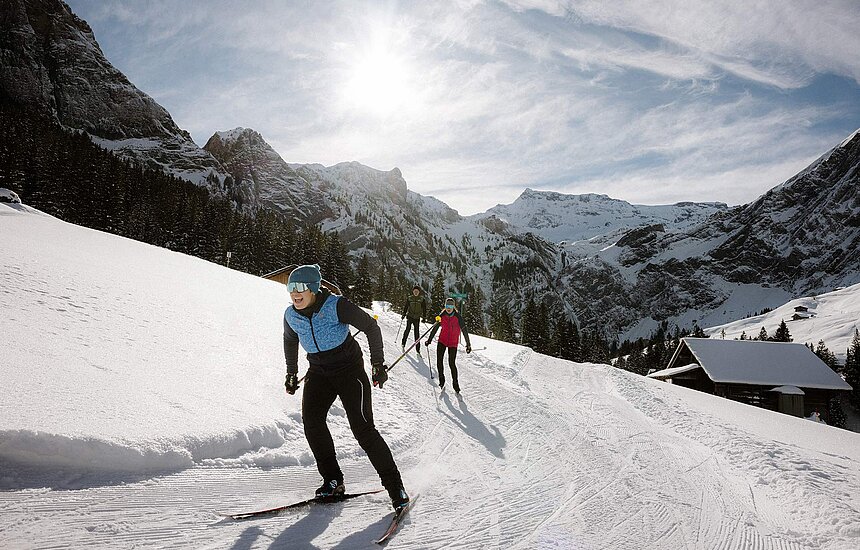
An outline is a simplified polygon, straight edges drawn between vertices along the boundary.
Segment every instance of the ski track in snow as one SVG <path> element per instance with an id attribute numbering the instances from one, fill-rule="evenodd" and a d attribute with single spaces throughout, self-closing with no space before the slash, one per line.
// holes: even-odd
<path id="1" fill-rule="evenodd" d="M 460 360 L 463 397 L 429 386 L 426 359 L 408 358 L 383 391 L 396 391 L 396 376 L 412 377 L 411 389 L 425 393 L 413 402 L 414 430 L 405 438 L 389 440 L 411 491 L 423 497 L 390 546 L 400 548 L 574 548 L 603 549 L 665 548 L 766 549 L 849 548 L 857 536 L 857 465 L 839 456 L 810 465 L 789 448 L 755 440 L 736 427 L 720 425 L 694 412 L 684 413 L 684 403 L 643 388 L 648 382 L 602 366 L 572 365 L 525 350 L 507 367 L 473 354 Z M 67 491 L 40 489 L 0 493 L 0 510 L 6 520 L 0 530 L 0 546 L 5 548 L 122 547 L 222 548 L 370 548 L 387 523 L 388 505 L 385 493 L 363 497 L 346 504 L 313 507 L 254 521 L 228 521 L 215 514 L 267 507 L 301 499 L 319 480 L 313 466 L 276 468 L 200 467 L 130 483 Z M 779 491 L 813 491 L 817 483 L 844 483 L 845 499 L 822 511 L 821 521 L 843 522 L 828 538 L 810 537 L 791 528 L 804 511 L 781 506 Z M 342 460 L 350 491 L 375 487 L 379 480 L 361 455 Z M 523 380 L 511 375 L 523 365 Z M 635 408 L 626 399 L 641 398 Z"/>
<path id="2" fill-rule="evenodd" d="M 703 549 L 740 550 L 853 549 L 860 546 L 860 455 L 857 435 L 650 380 L 603 365 L 575 364 L 533 353 L 528 349 L 474 336 L 472 343 L 487 350 L 457 354 L 462 395 L 437 388 L 438 374 L 426 357 L 411 353 L 393 370 L 384 390 L 373 389 L 375 423 L 391 447 L 410 493 L 422 497 L 388 547 L 466 549 Z M 307 498 L 320 481 L 298 426 L 300 398 L 283 396 L 277 304 L 263 307 L 256 300 L 240 309 L 251 309 L 246 326 L 232 322 L 228 309 L 199 322 L 212 324 L 213 339 L 198 346 L 240 349 L 254 369 L 241 371 L 241 379 L 227 377 L 231 358 L 225 350 L 205 356 L 208 363 L 220 359 L 227 364 L 205 372 L 218 388 L 228 386 L 244 399 L 221 404 L 239 419 L 224 424 L 207 404 L 212 398 L 228 402 L 231 396 L 183 379 L 168 379 L 177 389 L 158 384 L 157 374 L 180 370 L 181 365 L 161 364 L 176 355 L 193 365 L 192 331 L 173 335 L 179 343 L 164 346 L 153 366 L 135 359 L 135 374 L 154 396 L 165 395 L 178 406 L 152 412 L 146 403 L 163 404 L 158 398 L 128 404 L 122 417 L 142 440 L 167 432 L 177 450 L 197 449 L 174 471 L 150 472 L 134 469 L 122 475 L 32 465 L 32 470 L 0 464 L 0 548 L 202 548 L 243 550 L 261 548 L 371 548 L 387 526 L 391 508 L 385 492 L 342 503 L 287 511 L 278 516 L 244 521 L 227 520 L 218 514 L 267 508 Z M 100 300 L 105 292 L 141 307 L 119 277 L 104 288 L 88 287 L 78 280 L 88 272 L 74 269 L 65 277 L 41 277 L 37 259 L 0 266 L 0 305 L 38 330 L 42 314 L 26 315 L 37 304 L 78 310 L 57 330 L 79 335 L 106 330 L 126 309 Z M 4 418 L 10 427 L 0 433 L 0 446 L 15 443 L 18 457 L 57 435 L 75 443 L 55 448 L 82 463 L 125 428 L 122 422 L 73 418 L 76 408 L 60 408 L 50 417 L 31 406 L 32 423 Z M 349 492 L 378 488 L 379 479 L 350 434 L 343 409 L 336 402 L 329 417 Z M 67 348 L 45 346 L 59 361 L 40 365 L 46 381 L 61 387 L 66 405 L 74 398 L 101 404 L 97 387 L 75 393 L 57 373 L 69 360 Z M 260 288 L 270 300 L 278 299 L 280 288 L 202 262 L 229 288 Z M 398 313 L 379 312 L 388 359 L 399 356 Z M 88 339 L 92 354 L 76 348 L 83 358 L 121 353 L 121 343 Z M 160 332 L 169 336 L 192 314 L 173 304 Z M 49 392 L 39 385 L 41 394 L 19 392 L 20 406 Z M 198 307 L 207 312 L 226 300 L 227 292 Z M 140 340 L 154 329 L 142 325 L 128 334 Z M 827 452 L 802 439 L 807 433 L 822 439 Z M 117 384 L 100 392 L 128 386 L 117 367 Z M 82 432 L 57 431 L 63 420 Z M 122 449 L 133 448 L 139 440 L 130 434 Z M 235 438 L 248 440 L 237 457 Z M 138 243 L 121 244 L 132 256 Z M 177 255 L 169 255 L 181 267 L 187 264 Z M 201 409 L 213 418 L 194 418 Z M 779 436 L 762 433 L 773 426 Z M 111 365 L 109 358 L 92 366 Z"/>

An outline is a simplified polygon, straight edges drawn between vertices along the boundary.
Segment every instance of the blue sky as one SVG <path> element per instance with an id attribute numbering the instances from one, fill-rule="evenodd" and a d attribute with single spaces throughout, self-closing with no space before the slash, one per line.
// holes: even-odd
<path id="1" fill-rule="evenodd" d="M 439 198 L 466 215 L 514 200 L 526 187 L 570 193 L 597 192 L 640 204 L 666 204 L 684 200 L 746 203 L 790 177 L 860 126 L 860 3 L 853 0 L 756 2 L 744 1 L 539 1 L 370 2 L 157 0 L 65 0 L 91 26 L 104 53 L 136 86 L 156 99 L 201 146 L 215 132 L 241 126 L 256 129 L 287 162 L 332 164 L 352 160 L 383 170 L 400 167 L 410 189 Z"/>

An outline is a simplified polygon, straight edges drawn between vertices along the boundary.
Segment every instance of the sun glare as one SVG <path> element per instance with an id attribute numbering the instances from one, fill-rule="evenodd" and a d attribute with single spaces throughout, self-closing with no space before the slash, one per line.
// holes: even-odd
<path id="1" fill-rule="evenodd" d="M 352 107 L 378 116 L 388 115 L 405 107 L 410 98 L 410 92 L 408 84 L 408 72 L 405 62 L 394 55 L 383 51 L 377 51 L 357 60 L 352 70 L 352 76 L 345 90 L 347 100 Z"/>

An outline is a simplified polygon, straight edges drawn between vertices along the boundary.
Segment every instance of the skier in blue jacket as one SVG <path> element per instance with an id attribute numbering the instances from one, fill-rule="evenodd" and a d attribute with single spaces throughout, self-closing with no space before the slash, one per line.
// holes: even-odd
<path id="1" fill-rule="evenodd" d="M 291 272 L 287 285 L 293 304 L 286 309 L 284 317 L 284 350 L 287 370 L 285 387 L 288 394 L 293 395 L 298 388 L 298 344 L 306 350 L 309 368 L 303 383 L 302 414 L 305 435 L 324 483 L 316 492 L 317 496 L 337 496 L 345 493 L 342 471 L 337 462 L 333 440 L 326 422 L 328 412 L 336 397 L 340 398 L 354 436 L 371 461 L 390 497 L 395 510 L 406 506 L 410 501 L 389 447 L 375 427 L 373 419 L 370 384 L 365 370 L 361 348 L 350 333 L 350 325 L 365 333 L 370 347 L 373 385 L 382 388 L 387 378 L 381 331 L 374 318 L 342 296 L 333 295 L 321 287 L 321 273 L 318 265 L 303 265 Z"/>

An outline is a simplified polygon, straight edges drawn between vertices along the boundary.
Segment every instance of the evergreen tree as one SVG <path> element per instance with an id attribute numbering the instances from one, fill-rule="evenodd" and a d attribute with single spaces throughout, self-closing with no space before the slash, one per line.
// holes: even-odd
<path id="1" fill-rule="evenodd" d="M 487 332 L 484 315 L 485 305 L 485 298 L 480 285 L 476 285 L 471 291 L 469 301 L 469 307 L 471 311 L 468 327 L 471 333 L 483 336 L 487 336 Z"/>
<path id="2" fill-rule="evenodd" d="M 823 340 L 820 339 L 814 353 L 835 372 L 839 373 L 840 367 L 838 360 L 833 352 L 830 351 L 826 346 Z"/>
<path id="3" fill-rule="evenodd" d="M 632 351 L 629 355 L 626 362 L 626 370 L 641 375 L 646 375 L 648 370 L 645 361 L 644 355 L 642 350 L 637 348 Z"/>
<path id="4" fill-rule="evenodd" d="M 835 396 L 828 401 L 828 424 L 840 428 L 845 428 L 846 422 L 846 415 L 842 407 L 841 400 Z"/>
<path id="5" fill-rule="evenodd" d="M 538 318 L 539 314 L 538 307 L 530 296 L 522 315 L 520 321 L 522 340 L 522 345 L 531 348 L 537 352 L 540 345 L 540 336 L 538 332 Z"/>
<path id="6" fill-rule="evenodd" d="M 549 317 L 548 308 L 543 301 L 536 307 L 537 315 L 535 321 L 535 343 L 536 347 L 535 351 L 545 354 L 549 354 L 551 345 L 551 338 Z"/>
<path id="7" fill-rule="evenodd" d="M 693 330 L 691 336 L 697 338 L 708 338 L 708 337 L 701 327 L 699 326 L 697 322 L 693 322 Z"/>
<path id="8" fill-rule="evenodd" d="M 468 297 L 461 305 L 461 314 L 471 335 L 472 334 L 484 335 L 485 331 L 483 317 L 483 295 L 479 287 L 473 287 L 466 285 Z"/>
<path id="9" fill-rule="evenodd" d="M 563 357 L 576 362 L 582 362 L 583 360 L 581 336 L 576 324 L 572 321 L 568 321 L 568 326 L 567 330 L 570 335 L 570 338 L 566 353 L 569 354 Z"/>
<path id="10" fill-rule="evenodd" d="M 762 326 L 758 336 L 754 339 L 758 340 L 763 341 L 768 341 L 769 337 L 767 332 L 764 326 Z"/>
<path id="11" fill-rule="evenodd" d="M 368 308 L 371 307 L 373 296 L 372 297 L 373 286 L 370 277 L 370 269 L 368 256 L 364 253 L 359 260 L 356 270 L 355 282 L 351 290 L 350 300 L 359 306 Z"/>
<path id="12" fill-rule="evenodd" d="M 434 317 L 443 309 L 445 300 L 447 296 L 442 271 L 438 270 L 434 280 L 430 299 L 428 302 L 429 313 Z"/>
<path id="13" fill-rule="evenodd" d="M 379 300 L 388 301 L 389 291 L 388 270 L 386 265 L 380 265 L 375 277 L 374 292 L 374 299 Z"/>
<path id="14" fill-rule="evenodd" d="M 846 363 L 844 369 L 845 380 L 853 389 L 849 396 L 849 403 L 855 410 L 860 411 L 860 332 L 855 328 L 854 334 L 848 349 L 847 354 Z"/>
<path id="15" fill-rule="evenodd" d="M 514 342 L 516 332 L 513 317 L 509 310 L 501 293 L 494 293 L 491 305 L 490 329 L 494 338 L 504 341 L 510 342 Z"/>
<path id="16" fill-rule="evenodd" d="M 782 320 L 772 339 L 773 341 L 778 342 L 792 342 L 793 340 L 791 336 L 788 328 L 784 320 Z"/>

